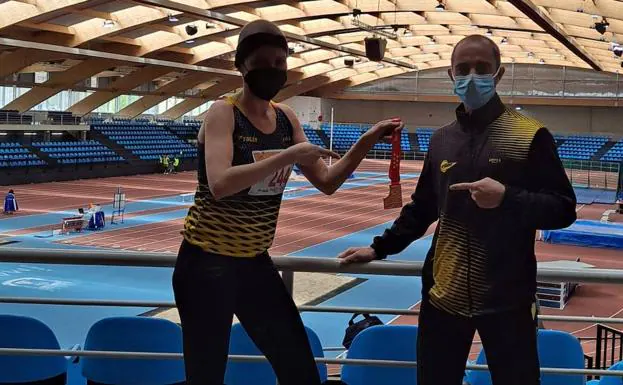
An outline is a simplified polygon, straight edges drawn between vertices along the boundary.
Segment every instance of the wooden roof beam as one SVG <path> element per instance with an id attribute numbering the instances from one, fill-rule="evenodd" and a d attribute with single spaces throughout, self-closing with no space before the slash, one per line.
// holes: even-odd
<path id="1" fill-rule="evenodd" d="M 507 0 L 537 24 L 560 42 L 594 69 L 598 71 L 603 71 L 602 66 L 589 53 L 561 28 L 547 15 L 532 2 L 532 0 Z"/>

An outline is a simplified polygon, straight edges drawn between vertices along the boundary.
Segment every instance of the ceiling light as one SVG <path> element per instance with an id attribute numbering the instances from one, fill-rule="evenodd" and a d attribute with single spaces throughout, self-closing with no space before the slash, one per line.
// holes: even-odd
<path id="1" fill-rule="evenodd" d="M 508 39 L 505 37 L 504 36 L 501 40 L 501 44 L 506 44 L 508 43 Z"/>
<path id="2" fill-rule="evenodd" d="M 488 29 L 485 34 L 485 35 L 489 37 L 493 36 L 493 32 L 490 30 L 492 29 Z"/>
<path id="3" fill-rule="evenodd" d="M 521 111 L 522 109 L 522 107 L 518 105 L 519 106 L 515 106 L 515 110 L 517 111 Z"/>
<path id="4" fill-rule="evenodd" d="M 442 1 L 443 0 L 439 0 L 438 2 L 439 4 L 435 7 L 436 11 L 445 11 L 445 6 Z"/>
<path id="5" fill-rule="evenodd" d="M 5 132 L 0 132 L 0 136 L 7 136 L 7 133 Z"/>
<path id="6" fill-rule="evenodd" d="M 216 28 L 216 25 L 211 23 L 206 23 L 206 29 L 211 29 Z"/>
<path id="7" fill-rule="evenodd" d="M 168 17 L 169 22 L 173 22 L 171 23 L 177 22 L 180 20 L 174 16 L 175 15 L 169 14 Z"/>
<path id="8" fill-rule="evenodd" d="M 64 134 L 61 132 L 52 132 L 51 135 L 54 136 L 61 136 Z"/>
<path id="9" fill-rule="evenodd" d="M 184 42 L 187 44 L 191 44 L 195 43 L 195 40 L 191 39 L 188 40 Z"/>
<path id="10" fill-rule="evenodd" d="M 544 59 L 540 59 L 539 62 L 539 64 L 545 64 L 545 60 Z"/>
<path id="11" fill-rule="evenodd" d="M 103 22 L 103 27 L 106 28 L 113 28 L 114 26 L 114 21 L 108 19 Z"/>
<path id="12" fill-rule="evenodd" d="M 197 33 L 198 29 L 194 24 L 188 24 L 190 25 L 186 25 L 185 30 L 187 34 L 191 36 Z"/>
<path id="13" fill-rule="evenodd" d="M 594 27 L 596 30 L 598 32 L 603 35 L 606 31 L 609 25 L 609 23 L 604 19 L 600 22 L 595 23 Z"/>
<path id="14" fill-rule="evenodd" d="M 405 29 L 403 35 L 408 37 L 413 36 L 413 34 L 411 30 L 407 29 Z"/>
<path id="15" fill-rule="evenodd" d="M 528 58 L 529 56 L 530 58 L 534 57 L 534 53 L 532 52 L 528 52 L 527 56 L 528 54 Z"/>

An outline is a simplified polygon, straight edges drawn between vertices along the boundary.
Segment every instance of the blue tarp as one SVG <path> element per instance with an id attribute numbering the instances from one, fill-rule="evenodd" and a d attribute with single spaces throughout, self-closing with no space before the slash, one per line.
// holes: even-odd
<path id="1" fill-rule="evenodd" d="M 574 224 L 567 228 L 559 230 L 553 230 L 543 231 L 543 237 L 544 241 L 552 243 L 573 245 L 589 247 L 612 248 L 623 249 L 623 224 L 617 223 L 607 223 L 598 221 L 584 220 L 577 220 Z"/>

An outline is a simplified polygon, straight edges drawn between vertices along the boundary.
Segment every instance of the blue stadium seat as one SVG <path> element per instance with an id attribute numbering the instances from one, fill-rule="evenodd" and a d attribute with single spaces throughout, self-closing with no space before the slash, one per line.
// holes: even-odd
<path id="1" fill-rule="evenodd" d="M 224 383 L 228 385 L 272 385 L 276 384 L 276 376 L 271 366 L 267 361 L 258 363 L 228 361 Z M 232 325 L 229 350 L 229 355 L 248 355 L 261 356 L 262 354 L 248 335 L 240 323 Z M 307 332 L 314 356 L 319 358 L 325 356 L 319 339 L 314 331 L 306 327 Z M 327 369 L 325 364 L 318 364 L 319 373 L 322 381 L 327 380 Z"/>
<path id="2" fill-rule="evenodd" d="M 68 363 L 63 356 L 20 356 L 0 355 L 0 383 L 27 383 L 48 380 L 61 384 L 65 381 Z M 0 315 L 0 347 L 7 348 L 48 349 L 60 350 L 59 342 L 51 329 L 40 321 L 29 317 L 13 315 Z"/>
<path id="3" fill-rule="evenodd" d="M 584 368 L 584 355 L 581 344 L 577 338 L 570 334 L 562 331 L 550 330 L 538 330 L 538 350 L 540 365 L 541 367 L 556 368 L 575 368 L 580 369 Z M 547 374 L 541 374 L 541 385 L 585 385 L 585 377 L 581 375 L 576 376 Z M 492 384 L 489 372 L 485 371 L 478 371 L 474 370 L 467 373 L 467 382 L 471 385 L 488 385 Z M 476 364 L 486 364 L 486 355 L 482 349 L 477 359 Z"/>
<path id="4" fill-rule="evenodd" d="M 380 325 L 367 328 L 356 336 L 348 352 L 348 359 L 372 359 L 406 361 L 416 361 L 417 331 L 417 326 L 395 325 Z M 380 384 L 403 385 L 412 385 L 417 384 L 417 371 L 415 367 L 411 368 L 380 367 L 368 366 L 344 365 L 342 369 L 342 381 L 349 385 L 376 385 Z"/>
<path id="5" fill-rule="evenodd" d="M 98 321 L 89 329 L 84 346 L 85 350 L 178 353 L 182 353 L 182 330 L 178 325 L 167 320 L 147 317 L 112 317 Z M 84 357 L 81 361 L 82 375 L 89 380 L 103 384 L 116 385 L 167 385 L 180 383 L 185 381 L 185 374 L 183 360 L 161 359 L 120 359 Z"/>
<path id="6" fill-rule="evenodd" d="M 604 376 L 600 378 L 600 379 L 597 383 L 597 384 L 602 385 L 623 385 L 623 377 L 617 376 Z M 612 370 L 623 371 L 623 361 L 622 361 L 610 367 L 608 370 Z"/>

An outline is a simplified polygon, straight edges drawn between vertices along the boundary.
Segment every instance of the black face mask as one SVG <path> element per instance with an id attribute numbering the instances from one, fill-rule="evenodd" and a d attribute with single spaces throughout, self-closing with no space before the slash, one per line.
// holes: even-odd
<path id="1" fill-rule="evenodd" d="M 251 70 L 243 77 L 250 90 L 256 97 L 269 102 L 283 87 L 287 80 L 287 72 L 284 70 L 276 68 L 260 68 Z"/>

